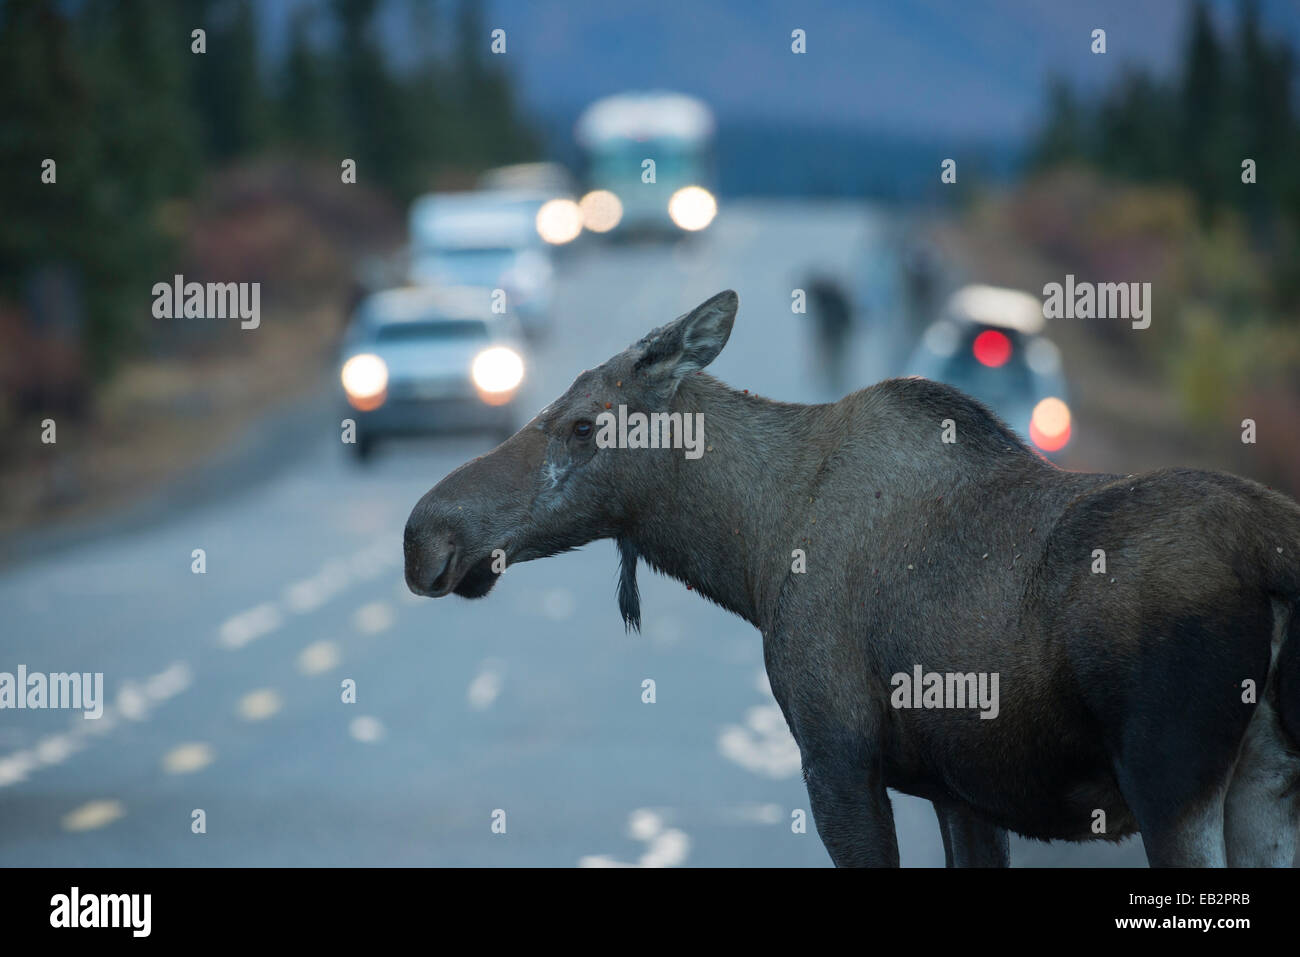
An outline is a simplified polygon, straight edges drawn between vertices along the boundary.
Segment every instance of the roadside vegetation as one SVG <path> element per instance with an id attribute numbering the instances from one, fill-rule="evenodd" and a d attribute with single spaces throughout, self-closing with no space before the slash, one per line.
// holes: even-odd
<path id="1" fill-rule="evenodd" d="M 0 181 L 5 215 L 0 218 L 0 387 L 0 530 L 137 493 L 190 463 L 245 421 L 316 382 L 343 323 L 357 263 L 401 242 L 405 204 L 419 192 L 469 184 L 480 169 L 535 156 L 538 141 L 517 110 L 511 80 L 491 51 L 475 0 L 418 0 L 395 7 L 380 0 L 330 0 L 297 6 L 282 50 L 262 49 L 265 30 L 252 0 L 84 0 L 17 0 L 0 5 L 0 61 L 6 68 L 0 99 Z M 263 322 L 255 333 L 222 322 L 158 320 L 151 313 L 151 286 L 179 274 L 198 282 L 260 282 Z M 57 421 L 61 445 L 56 476 L 40 436 L 45 418 Z M 394 8 L 404 15 L 405 57 L 390 54 Z M 356 163 L 356 184 L 342 182 L 343 160 Z M 54 160 L 54 182 L 42 181 L 45 160 Z"/>
<path id="2" fill-rule="evenodd" d="M 1010 191 L 984 194 L 968 205 L 956 242 L 979 267 L 1035 292 L 1071 273 L 1081 280 L 1152 283 L 1154 311 L 1151 327 L 1140 332 L 1117 320 L 1054 320 L 1048 329 L 1089 374 L 1079 385 L 1094 417 L 1094 429 L 1127 444 L 1126 462 L 1145 436 L 1152 464 L 1168 464 L 1184 450 L 1197 463 L 1228 466 L 1294 490 L 1300 487 L 1300 277 L 1300 125 L 1294 101 L 1296 51 L 1261 34 L 1255 3 L 1242 2 L 1232 23 L 1216 23 L 1203 3 L 1196 6 L 1179 66 L 1167 79 L 1125 69 L 1101 97 L 1087 102 L 1061 80 L 1051 84 L 1046 117 L 1032 147 L 1027 177 Z M 1255 420 L 1257 443 L 1242 443 L 1242 420 Z"/>

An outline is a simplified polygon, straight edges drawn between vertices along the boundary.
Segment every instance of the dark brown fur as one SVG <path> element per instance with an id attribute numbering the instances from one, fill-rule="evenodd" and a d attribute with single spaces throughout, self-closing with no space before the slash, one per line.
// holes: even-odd
<path id="1" fill-rule="evenodd" d="M 897 864 L 898 854 L 886 787 L 934 801 L 950 864 L 1007 864 L 1007 830 L 1042 839 L 1117 839 L 1140 829 L 1152 864 L 1223 863 L 1223 817 L 1245 735 L 1258 706 L 1242 700 L 1247 678 L 1270 703 L 1262 748 L 1284 771 L 1257 774 L 1249 794 L 1227 807 L 1239 817 L 1292 823 L 1281 839 L 1294 851 L 1299 714 L 1300 507 L 1284 496 L 1230 475 L 1177 468 L 1132 476 L 1064 472 L 1043 460 L 983 406 L 946 385 L 919 379 L 889 380 L 821 407 L 784 404 L 741 393 L 700 372 L 725 344 L 736 310 L 735 293 L 723 293 L 577 379 L 569 391 L 499 449 L 454 471 L 415 506 L 406 531 L 407 582 L 419 594 L 485 595 L 494 582 L 489 553 L 501 547 L 512 562 L 542 557 L 604 537 L 617 539 L 623 566 L 619 603 L 629 624 L 640 623 L 634 571 L 639 557 L 760 628 L 771 687 L 799 746 L 818 830 L 837 864 Z M 576 435 L 574 426 L 622 403 L 631 409 L 703 412 L 708 453 L 692 461 L 680 450 L 602 449 Z M 919 666 L 933 672 L 998 673 L 1001 713 L 991 721 L 972 710 L 892 708 L 891 676 Z M 1232 862 L 1284 857 L 1286 847 L 1258 850 L 1252 845 Z M 793 550 L 806 552 L 807 573 L 792 572 Z M 945 419 L 956 424 L 956 443 L 942 442 Z M 1105 550 L 1106 572 L 1094 572 L 1094 549 Z"/>

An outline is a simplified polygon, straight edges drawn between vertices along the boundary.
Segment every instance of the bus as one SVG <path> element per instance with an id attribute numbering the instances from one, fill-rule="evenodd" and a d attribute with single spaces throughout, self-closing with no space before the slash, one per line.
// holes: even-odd
<path id="1" fill-rule="evenodd" d="M 585 160 L 587 192 L 580 202 L 585 229 L 595 233 L 626 232 L 698 232 L 710 226 L 718 209 L 713 190 L 713 146 L 715 123 L 711 110 L 700 100 L 683 94 L 661 91 L 616 94 L 591 103 L 576 121 L 575 136 Z"/>

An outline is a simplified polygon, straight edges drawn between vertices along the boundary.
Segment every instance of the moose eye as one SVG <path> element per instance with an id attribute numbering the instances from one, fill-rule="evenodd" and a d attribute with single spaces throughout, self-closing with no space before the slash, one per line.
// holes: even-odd
<path id="1" fill-rule="evenodd" d="M 581 440 L 587 438 L 592 434 L 593 426 L 593 422 L 586 420 L 576 421 L 573 427 L 573 435 Z"/>

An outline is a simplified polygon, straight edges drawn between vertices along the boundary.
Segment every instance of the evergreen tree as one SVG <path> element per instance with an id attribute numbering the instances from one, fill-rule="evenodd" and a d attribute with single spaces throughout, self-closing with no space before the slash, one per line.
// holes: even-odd
<path id="1" fill-rule="evenodd" d="M 409 199 L 415 190 L 410 173 L 410 159 L 413 149 L 410 116 L 398 85 L 388 71 L 385 59 L 374 36 L 374 22 L 379 0 L 335 0 L 334 7 L 339 29 L 338 60 L 344 123 L 343 152 L 357 160 L 361 176 L 386 188 L 402 200 Z"/>
<path id="2" fill-rule="evenodd" d="M 1180 164 L 1184 161 L 1177 151 L 1177 104 L 1167 90 L 1142 71 L 1126 70 L 1117 86 L 1100 102 L 1095 123 L 1096 141 L 1103 155 L 1092 154 L 1113 174 L 1136 181 L 1167 181 L 1178 178 Z"/>
<path id="3" fill-rule="evenodd" d="M 1237 165 L 1246 157 L 1256 160 L 1259 180 L 1248 189 L 1233 191 L 1251 210 L 1257 222 L 1266 215 L 1270 205 L 1288 202 L 1288 197 L 1300 182 L 1300 164 L 1296 160 L 1296 122 L 1291 101 L 1293 63 L 1290 52 L 1285 46 L 1268 44 L 1261 33 L 1257 0 L 1243 0 L 1236 43 L 1241 75 L 1238 110 L 1240 117 Z"/>
<path id="4" fill-rule="evenodd" d="M 228 75 L 227 89 L 229 97 L 230 115 L 231 152 L 236 155 L 254 154 L 266 146 L 270 132 L 270 108 L 260 56 L 257 24 L 251 0 L 237 0 L 232 21 L 225 37 L 229 44 Z"/>
<path id="5" fill-rule="evenodd" d="M 206 30 L 206 53 L 194 55 L 196 66 L 193 88 L 194 102 L 202 119 L 205 151 L 212 158 L 222 160 L 250 154 L 265 146 L 270 133 L 269 106 L 260 59 L 255 13 L 250 0 L 232 0 L 223 4 L 207 0 L 187 0 L 185 6 L 193 26 Z"/>
<path id="6" fill-rule="evenodd" d="M 1203 211 L 1207 211 L 1223 197 L 1230 168 L 1222 165 L 1224 136 L 1229 135 L 1225 114 L 1228 78 L 1223 56 L 1205 0 L 1197 0 L 1192 9 L 1191 26 L 1181 92 L 1180 162 L 1186 165 L 1186 180 L 1200 201 Z"/>
<path id="7" fill-rule="evenodd" d="M 152 284 L 170 276 L 185 204 L 208 172 L 221 165 L 256 155 L 268 146 L 273 127 L 258 40 L 257 10 L 251 0 L 190 0 L 161 4 L 145 0 L 12 0 L 0 3 L 0 62 L 5 63 L 5 82 L 0 85 L 0 209 L 0 297 L 22 307 L 37 278 L 52 267 L 81 289 L 88 353 L 97 370 L 106 372 L 148 325 Z M 383 0 L 329 0 L 337 31 L 312 34 L 311 7 L 300 7 L 293 17 L 275 107 L 282 138 L 305 152 L 357 158 L 362 179 L 404 201 L 431 185 L 436 168 L 452 162 L 467 170 L 528 156 L 534 144 L 517 115 L 507 76 L 487 54 L 489 39 L 473 3 L 458 7 L 454 27 L 467 42 L 452 43 L 451 69 L 438 55 L 438 19 L 433 0 L 410 0 L 417 59 L 411 70 L 396 75 L 375 30 Z M 56 162 L 57 183 L 41 183 L 42 161 Z M 191 30 L 205 30 L 206 52 L 191 52 Z M 316 48 L 328 36 L 330 48 Z"/>
<path id="8" fill-rule="evenodd" d="M 313 43 L 310 33 L 312 10 L 304 7 L 295 11 L 291 23 L 283 73 L 282 97 L 280 103 L 280 126 L 282 138 L 300 149 L 321 151 L 337 148 L 339 120 L 336 109 L 338 91 L 332 80 L 330 64 Z"/>
<path id="9" fill-rule="evenodd" d="M 1085 125 L 1084 113 L 1068 81 L 1063 76 L 1053 76 L 1048 82 L 1046 120 L 1030 152 L 1033 165 L 1043 167 L 1076 160 L 1082 157 L 1088 135 Z"/>
<path id="10" fill-rule="evenodd" d="M 458 8 L 455 33 L 456 47 L 453 59 L 461 116 L 457 126 L 460 142 L 464 144 L 463 159 L 468 165 L 494 165 L 526 159 L 536 154 L 537 146 L 535 136 L 520 119 L 515 105 L 510 80 L 504 69 L 505 58 L 490 54 L 490 35 L 482 19 L 480 4 L 473 0 L 462 0 Z"/>
<path id="11" fill-rule="evenodd" d="M 186 44 L 170 9 L 131 1 L 88 0 L 76 9 L 75 22 L 52 0 L 26 0 L 0 9 L 0 55 L 8 72 L 0 137 L 0 176 L 14 188 L 0 226 L 0 291 L 21 303 L 34 276 L 51 266 L 74 280 L 84 307 L 83 337 L 93 369 L 103 374 L 135 339 L 149 306 L 151 285 L 169 268 L 170 241 L 158 225 L 163 203 L 192 189 L 198 175 L 198 152 L 194 149 L 193 122 L 185 95 Z M 40 163 L 46 156 L 56 161 L 57 181 L 51 186 L 39 182 Z"/>
<path id="12" fill-rule="evenodd" d="M 417 55 L 417 62 L 407 81 L 404 99 L 412 129 L 412 152 L 409 158 L 410 185 L 414 192 L 422 192 L 432 187 L 436 170 L 448 160 L 450 108 L 444 99 L 448 85 L 447 72 L 439 60 L 437 46 L 437 14 L 434 0 L 412 0 L 411 31 Z"/>

